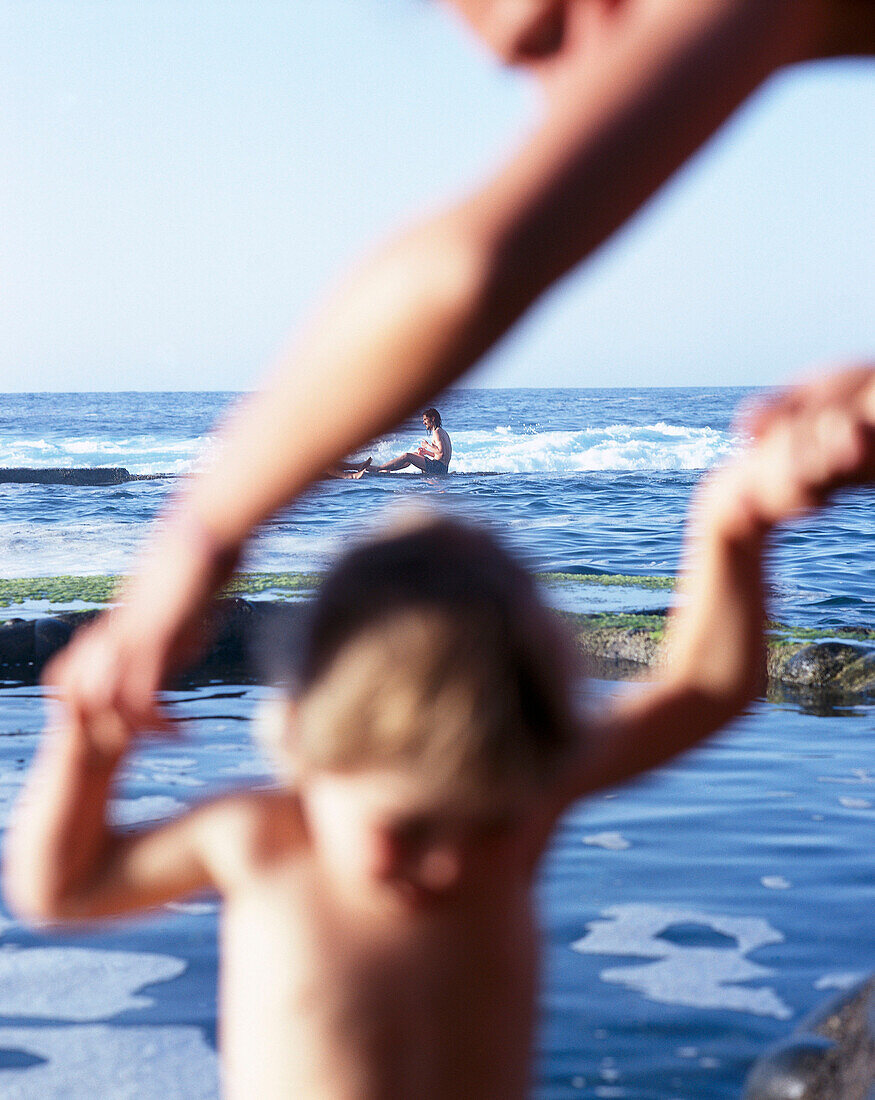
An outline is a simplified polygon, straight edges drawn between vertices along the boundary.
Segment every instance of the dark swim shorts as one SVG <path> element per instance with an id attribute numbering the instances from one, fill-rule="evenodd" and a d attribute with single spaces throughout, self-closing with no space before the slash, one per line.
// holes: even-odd
<path id="1" fill-rule="evenodd" d="M 448 464 L 438 460 L 433 459 L 423 456 L 423 460 L 425 464 L 424 474 L 441 475 L 446 475 L 448 472 Z"/>

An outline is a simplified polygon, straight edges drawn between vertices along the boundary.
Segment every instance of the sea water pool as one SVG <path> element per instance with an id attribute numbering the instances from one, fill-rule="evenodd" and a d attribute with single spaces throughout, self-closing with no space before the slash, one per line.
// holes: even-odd
<path id="1" fill-rule="evenodd" d="M 580 803 L 562 821 L 542 869 L 538 890 L 546 943 L 535 1095 L 542 1100 L 608 1098 L 696 1100 L 737 1097 L 748 1065 L 769 1041 L 788 1033 L 808 1010 L 875 968 L 872 826 L 875 821 L 875 764 L 872 750 L 873 708 L 861 706 L 819 715 L 761 701 L 729 730 L 655 775 Z M 32 1100 L 133 1097 L 155 1100 L 218 1096 L 215 1010 L 218 907 L 203 897 L 164 910 L 153 917 L 86 933 L 56 935 L 28 931 L 4 914 L 0 931 L 0 1097 Z M 145 747 L 132 761 L 112 811 L 118 822 L 131 824 L 171 814 L 227 785 L 270 782 L 269 771 L 249 737 L 249 717 L 266 689 L 246 685 L 212 685 L 169 696 L 187 723 L 182 739 Z M 5 820 L 36 746 L 43 708 L 38 688 L 0 687 L 0 805 Z M 597 683 L 590 686 L 595 703 L 627 686 Z"/>

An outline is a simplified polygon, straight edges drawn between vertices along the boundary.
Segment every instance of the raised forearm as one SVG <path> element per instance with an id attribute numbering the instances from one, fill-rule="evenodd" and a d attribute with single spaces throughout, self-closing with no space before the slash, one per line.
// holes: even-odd
<path id="1" fill-rule="evenodd" d="M 740 468 L 734 466 L 717 474 L 696 497 L 688 530 L 685 565 L 663 648 L 664 660 L 658 680 L 622 697 L 607 714 L 599 717 L 583 734 L 581 755 L 563 789 L 563 800 L 570 801 L 589 791 L 622 782 L 655 767 L 698 743 L 738 715 L 762 687 L 765 672 L 763 628 L 764 616 L 762 569 L 764 527 L 747 512 L 744 495 L 734 481 Z"/>
<path id="2" fill-rule="evenodd" d="M 695 691 L 697 695 L 711 699 L 713 706 L 727 718 L 742 708 L 763 686 L 765 651 L 763 633 L 765 615 L 762 570 L 766 529 L 747 511 L 743 482 L 745 471 L 742 465 L 731 465 L 708 481 L 694 499 L 686 541 L 685 560 L 666 637 L 664 678 L 668 683 Z"/>

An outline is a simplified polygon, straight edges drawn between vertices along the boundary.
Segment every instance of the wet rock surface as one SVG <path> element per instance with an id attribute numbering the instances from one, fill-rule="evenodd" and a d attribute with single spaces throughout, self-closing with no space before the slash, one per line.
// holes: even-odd
<path id="1" fill-rule="evenodd" d="M 858 702 L 875 697 L 875 637 L 862 639 L 828 639 L 817 641 L 796 641 L 790 634 L 769 639 L 767 656 L 768 693 L 770 698 L 807 702 Z M 570 616 L 577 644 L 586 657 L 588 666 L 595 675 L 633 676 L 658 666 L 665 656 L 661 627 L 653 627 L 653 614 L 640 616 L 646 625 L 623 622 L 615 626 L 606 624 L 600 616 L 593 625 L 586 616 Z"/>
<path id="2" fill-rule="evenodd" d="M 870 977 L 808 1016 L 793 1035 L 770 1048 L 754 1063 L 746 1083 L 743 1100 L 871 1100 L 875 1091 L 875 977 Z"/>
<path id="3" fill-rule="evenodd" d="M 280 670 L 293 666 L 308 604 L 231 598 L 218 601 L 207 625 L 211 642 L 190 676 L 221 678 L 243 677 L 248 681 L 274 679 Z M 816 707 L 841 705 L 875 698 L 875 639 L 855 640 L 794 641 L 791 636 L 771 639 L 767 656 L 768 697 Z M 586 672 L 607 678 L 631 678 L 657 668 L 665 655 L 662 618 L 651 614 L 617 616 L 614 623 L 606 616 L 565 615 L 585 662 Z M 63 613 L 35 620 L 12 619 L 0 623 L 0 677 L 35 683 L 46 662 L 68 641 L 74 631 L 91 620 L 97 611 Z"/>
<path id="4" fill-rule="evenodd" d="M 132 475 L 127 469 L 118 467 L 69 468 L 45 468 L 14 467 L 0 469 L 0 484 L 8 483 L 82 486 L 112 486 L 135 481 L 159 479 L 169 475 L 158 474 L 152 475 Z"/>
<path id="5" fill-rule="evenodd" d="M 268 680 L 275 671 L 268 651 L 281 644 L 287 646 L 289 638 L 297 638 L 306 618 L 305 604 L 275 604 L 268 602 L 231 598 L 218 601 L 204 624 L 210 641 L 205 652 L 180 681 L 185 684 L 210 679 Z M 36 683 L 50 658 L 67 643 L 75 632 L 93 620 L 100 612 L 90 611 L 70 612 L 35 620 L 13 619 L 0 623 L 0 678 L 23 683 Z"/>

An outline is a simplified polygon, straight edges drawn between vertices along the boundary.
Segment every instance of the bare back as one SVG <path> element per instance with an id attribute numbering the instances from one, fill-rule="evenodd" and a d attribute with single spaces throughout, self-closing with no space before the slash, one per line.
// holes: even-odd
<path id="1" fill-rule="evenodd" d="M 448 467 L 452 454 L 452 444 L 449 436 L 445 429 L 438 427 L 434 431 L 432 437 L 436 448 L 440 450 L 441 456 L 440 460 Z"/>
<path id="2" fill-rule="evenodd" d="M 230 1098 L 270 1097 L 359 1100 L 391 1097 L 508 1100 L 528 1094 L 537 969 L 536 932 L 530 901 L 531 869 L 518 836 L 489 851 L 489 870 L 477 875 L 478 885 L 453 895 L 452 901 L 424 910 L 339 897 L 304 839 L 288 827 L 292 795 L 258 796 L 253 799 L 254 832 L 284 833 L 286 838 L 269 844 L 269 856 L 244 852 L 227 891 L 222 929 L 221 1030 L 226 1093 Z M 507 874 L 515 859 L 520 873 Z"/>

